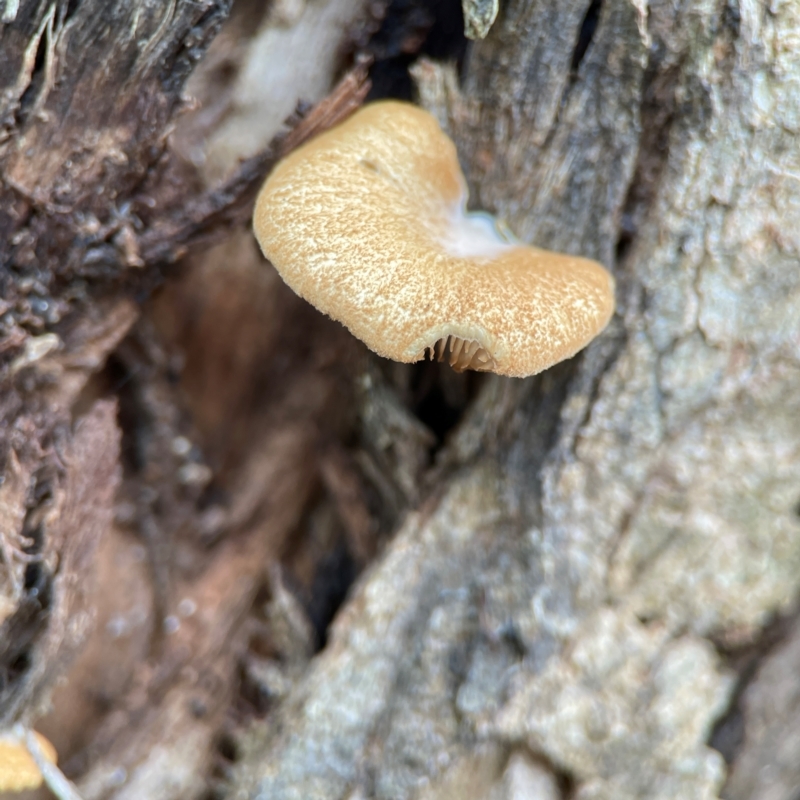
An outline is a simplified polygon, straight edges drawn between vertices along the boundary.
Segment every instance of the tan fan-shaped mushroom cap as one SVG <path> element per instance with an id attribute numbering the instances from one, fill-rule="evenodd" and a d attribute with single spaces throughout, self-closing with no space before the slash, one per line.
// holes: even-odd
<path id="1" fill-rule="evenodd" d="M 294 151 L 274 169 L 260 192 L 254 212 L 254 231 L 264 253 L 295 292 L 346 327 L 378 354 L 402 362 L 416 362 L 428 354 L 447 355 L 453 367 L 488 370 L 518 378 L 537 373 L 578 352 L 606 326 L 614 310 L 614 281 L 601 265 L 583 258 L 557 254 L 506 240 L 488 215 L 465 213 L 467 191 L 454 146 L 430 114 L 410 104 L 388 101 L 365 106 L 342 124 Z"/>
<path id="2" fill-rule="evenodd" d="M 0 736 L 0 793 L 9 792 L 19 792 L 38 788 L 43 783 L 43 777 L 32 757 L 24 746 L 12 737 L 6 737 Z M 41 734 L 33 732 L 46 758 L 54 764 L 56 761 L 56 751 L 52 744 Z"/>

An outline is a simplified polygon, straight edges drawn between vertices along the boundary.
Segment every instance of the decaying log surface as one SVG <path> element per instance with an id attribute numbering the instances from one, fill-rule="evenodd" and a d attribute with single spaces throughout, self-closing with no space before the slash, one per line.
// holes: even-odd
<path id="1" fill-rule="evenodd" d="M 582 798 L 713 797 L 724 787 L 724 757 L 709 746 L 715 724 L 735 702 L 733 666 L 752 662 L 763 624 L 794 606 L 800 553 L 800 430 L 797 425 L 800 272 L 798 268 L 798 59 L 790 51 L 800 29 L 795 8 L 741 3 L 561 3 L 520 0 L 506 3 L 487 40 L 471 47 L 461 79 L 431 63 L 417 66 L 422 95 L 454 135 L 471 182 L 473 205 L 500 213 L 520 236 L 537 244 L 595 256 L 614 268 L 619 281 L 620 316 L 609 332 L 577 361 L 523 384 L 488 381 L 479 400 L 498 414 L 464 420 L 443 453 L 452 477 L 439 477 L 437 499 L 409 519 L 338 619 L 329 643 L 282 708 L 279 721 L 256 733 L 238 777 L 239 797 L 519 797 L 509 788 L 519 767 L 512 752 L 543 760 Z M 758 712 L 752 749 L 747 711 L 755 702 L 765 714 L 765 686 L 743 710 L 744 751 L 720 734 L 715 740 L 729 759 L 748 752 L 747 775 L 762 774 L 771 756 Z M 783 756 L 767 780 L 788 786 L 789 757 Z M 735 770 L 728 797 L 787 796 L 749 793 Z M 588 45 L 580 40 L 582 28 L 596 27 Z"/>
<path id="2" fill-rule="evenodd" d="M 4 478 L 0 492 L 0 729 L 19 721 L 30 725 L 55 699 L 55 713 L 43 723 L 85 796 L 103 796 L 123 785 L 132 797 L 203 793 L 213 770 L 210 753 L 235 687 L 239 654 L 233 644 L 268 571 L 318 483 L 315 453 L 339 439 L 350 380 L 341 386 L 351 340 L 322 323 L 259 266 L 250 234 L 244 240 L 240 281 L 229 273 L 214 289 L 229 300 L 226 309 L 213 308 L 214 324 L 194 333 L 202 365 L 185 376 L 215 368 L 208 392 L 196 389 L 187 402 L 176 383 L 182 358 L 163 344 L 203 312 L 204 290 L 182 293 L 183 318 L 173 309 L 162 314 L 163 337 L 151 318 L 140 319 L 141 305 L 175 261 L 243 229 L 262 178 L 281 155 L 353 111 L 366 95 L 365 63 L 358 64 L 325 99 L 302 117 L 291 113 L 300 101 L 319 101 L 331 88 L 364 13 L 359 3 L 340 3 L 339 26 L 328 33 L 330 56 L 311 91 L 301 82 L 285 86 L 288 123 L 260 133 L 259 147 L 212 186 L 167 140 L 191 101 L 183 92 L 186 79 L 229 12 L 229 3 L 87 2 L 6 4 L 0 31 L 2 102 L 0 145 L 0 414 L 0 451 Z M 213 475 L 202 455 L 214 459 L 217 503 L 202 494 Z M 255 334 L 249 344 L 218 335 L 223 319 L 231 332 Z M 269 376 L 280 378 L 271 399 L 255 394 Z M 220 367 L 228 378 L 228 396 L 219 391 Z M 203 420 L 202 402 L 223 416 Z M 239 352 L 238 370 L 231 367 L 231 343 Z M 76 656 L 64 690 L 54 692 Z"/>
<path id="3" fill-rule="evenodd" d="M 84 423 L 72 422 L 81 389 L 136 319 L 137 310 L 122 287 L 127 269 L 141 270 L 129 201 L 163 151 L 164 130 L 179 101 L 180 87 L 227 12 L 226 3 L 174 3 L 146 12 L 135 3 L 117 2 L 100 14 L 97 3 L 5 3 L 0 30 L 0 171 L 0 359 L 0 456 L 4 470 L 0 620 L 0 717 L 5 724 L 40 710 L 60 661 L 75 653 L 81 617 L 69 618 L 70 585 L 84 590 L 82 572 L 91 572 L 91 552 L 101 531 L 108 527 L 116 458 L 113 412 L 91 412 Z M 100 430 L 85 434 L 98 451 L 90 455 L 79 441 L 81 424 Z M 66 513 L 76 491 L 86 508 Z M 66 556 L 72 546 L 82 555 L 77 561 Z M 75 636 L 53 636 L 60 625 Z"/>
<path id="4" fill-rule="evenodd" d="M 794 709 L 799 686 L 796 602 L 800 581 L 800 144 L 800 14 L 793 3 L 716 0 L 506 0 L 484 41 L 424 45 L 447 29 L 448 2 L 372 4 L 362 0 L 238 1 L 218 36 L 228 2 L 6 1 L 0 29 L 0 451 L 0 729 L 20 720 L 47 733 L 84 798 L 411 799 L 792 797 L 800 776 Z M 618 278 L 618 312 L 608 331 L 577 358 L 528 381 L 453 374 L 440 365 L 386 365 L 288 291 L 262 259 L 245 224 L 256 187 L 280 154 L 350 112 L 366 95 L 363 63 L 330 93 L 359 49 L 377 58 L 375 87 L 422 52 L 411 69 L 418 97 L 455 140 L 476 207 L 497 213 L 527 242 L 600 259 Z"/>

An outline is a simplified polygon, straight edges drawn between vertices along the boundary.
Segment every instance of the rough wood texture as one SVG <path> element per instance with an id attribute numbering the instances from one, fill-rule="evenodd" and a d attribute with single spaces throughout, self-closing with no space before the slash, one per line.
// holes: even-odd
<path id="1" fill-rule="evenodd" d="M 100 400 L 77 425 L 71 438 L 67 430 L 59 431 L 59 468 L 49 473 L 41 467 L 34 487 L 29 487 L 39 503 L 26 514 L 23 536 L 34 543 L 26 549 L 28 564 L 17 605 L 4 621 L 0 646 L 0 654 L 5 672 L 2 695 L 2 727 L 41 711 L 39 706 L 47 691 L 77 652 L 91 624 L 93 610 L 87 603 L 94 577 L 94 562 L 99 541 L 111 523 L 115 490 L 119 482 L 119 436 L 115 421 L 115 404 Z M 22 469 L 12 450 L 13 479 L 19 479 Z M 16 532 L 14 528 L 4 527 L 4 534 Z"/>
<path id="2" fill-rule="evenodd" d="M 461 89 L 432 66 L 421 96 L 436 97 L 469 172 L 475 205 L 501 213 L 517 233 L 534 243 L 598 257 L 616 270 L 621 286 L 619 323 L 581 359 L 536 381 L 511 385 L 499 426 L 485 425 L 481 442 L 451 457 L 462 468 L 441 486 L 442 499 L 408 521 L 338 620 L 331 642 L 286 702 L 279 720 L 254 738 L 236 784 L 241 798 L 444 797 L 465 767 L 480 762 L 478 743 L 493 743 L 504 755 L 483 762 L 501 798 L 506 755 L 523 746 L 547 760 L 581 798 L 712 797 L 724 787 L 724 758 L 707 745 L 713 725 L 731 703 L 733 682 L 720 653 L 754 641 L 771 615 L 790 611 L 798 589 L 800 452 L 797 418 L 799 275 L 797 268 L 797 60 L 788 54 L 800 30 L 795 7 L 716 3 L 563 3 L 522 0 L 506 3 L 488 38 L 471 49 Z M 586 13 L 599 13 L 591 43 L 580 43 Z M 470 781 L 459 797 L 486 797 L 485 782 Z M 494 406 L 502 395 L 493 382 L 485 388 Z M 469 439 L 468 421 L 450 446 Z"/>
<path id="3" fill-rule="evenodd" d="M 164 267 L 247 220 L 255 191 L 278 156 L 353 111 L 369 89 L 362 62 L 312 111 L 267 134 L 266 147 L 237 167 L 225 181 L 204 191 L 202 179 L 167 145 L 188 75 L 228 12 L 228 3 L 22 3 L 7 10 L 0 29 L 3 129 L 0 138 L 0 305 L 0 455 L 5 473 L 0 502 L 0 726 L 30 722 L 45 709 L 56 683 L 82 648 L 65 689 L 58 694 L 54 737 L 72 775 L 82 774 L 85 796 L 104 796 L 123 785 L 133 798 L 205 790 L 210 754 L 235 683 L 239 652 L 233 645 L 269 564 L 316 486 L 310 453 L 339 425 L 336 358 L 304 359 L 316 325 L 289 295 L 265 332 L 256 250 L 248 234 L 239 284 L 224 278 L 233 333 L 251 319 L 252 350 L 232 339 L 219 349 L 237 419 L 228 407 L 200 432 L 224 494 L 225 466 L 237 485 L 224 509 L 200 501 L 213 474 L 187 436 L 199 436 L 175 382 L 176 360 L 162 343 L 185 333 L 186 320 L 204 316 L 184 295 L 180 318 L 165 312 L 159 332 L 148 318 L 128 335 Z M 111 526 L 111 503 L 119 477 L 114 404 L 102 400 L 102 425 L 95 422 L 94 400 L 118 396 L 125 478 L 117 499 L 117 525 Z M 280 363 L 282 390 L 253 409 L 253 385 L 275 370 L 272 350 Z M 212 323 L 196 339 L 207 371 L 224 309 L 211 308 Z M 339 332 L 327 335 L 319 353 L 348 351 Z M 188 404 L 201 424 L 204 394 L 197 390 Z M 229 369 L 230 342 L 240 351 L 240 370 Z M 301 346 L 280 341 L 304 324 Z M 299 383 L 283 362 L 300 358 Z M 137 578 L 114 575 L 125 559 Z M 335 75 L 331 64 L 322 78 L 330 88 Z M 95 610 L 104 625 L 90 635 Z M 322 434 L 315 421 L 322 415 L 328 420 Z M 150 566 L 143 574 L 137 546 Z M 92 575 L 105 569 L 94 590 Z"/>
<path id="4" fill-rule="evenodd" d="M 129 202 L 164 149 L 165 127 L 180 100 L 180 88 L 229 9 L 229 2 L 172 2 L 150 6 L 128 0 L 108 3 L 21 2 L 14 18 L 0 27 L 0 46 L 3 52 L 0 85 L 4 86 L 0 154 L 3 172 L 3 193 L 0 202 L 0 237 L 5 244 L 4 265 L 30 272 L 39 292 L 53 290 L 56 277 L 113 278 L 122 268 L 142 266 L 135 252 L 125 247 L 134 234 Z M 19 291 L 7 273 L 1 294 L 8 303 L 17 302 Z"/>
<path id="5" fill-rule="evenodd" d="M 219 187 L 211 186 L 164 142 L 189 64 L 208 42 L 225 4 L 105 4 L 121 23 L 107 31 L 84 3 L 20 3 L 15 21 L 0 28 L 4 139 L 0 142 L 2 290 L 0 404 L 4 482 L 0 488 L 0 710 L 4 723 L 33 718 L 71 655 L 93 604 L 100 621 L 41 725 L 87 798 L 203 798 L 209 793 L 243 800 L 611 798 L 792 798 L 800 761 L 790 709 L 798 692 L 796 599 L 800 581 L 800 270 L 800 145 L 800 15 L 793 3 L 710 0 L 507 0 L 486 39 L 470 45 L 460 76 L 452 66 L 422 60 L 414 69 L 421 100 L 454 136 L 476 206 L 497 212 L 524 240 L 601 259 L 617 276 L 619 313 L 606 334 L 578 358 L 527 381 L 455 376 L 436 366 L 396 367 L 372 359 L 347 334 L 296 299 L 262 260 L 241 221 L 260 176 L 293 140 L 281 137 Z M 323 40 L 331 74 L 359 36 L 325 20 L 358 19 L 361 4 L 318 0 L 307 5 L 276 1 L 264 17 L 246 2 L 201 72 L 209 104 L 190 120 L 184 143 L 208 142 L 208 164 L 231 163 L 239 151 L 221 132 L 248 118 L 248 103 L 285 100 L 285 83 L 222 80 L 256 62 L 271 76 L 298 59 L 294 98 L 331 88 L 335 75 L 309 74 L 302 43 L 265 58 L 257 42 Z M 79 598 L 48 559 L 76 515 L 47 516 L 93 488 L 80 553 L 89 557 L 100 525 L 96 589 Z M 228 240 L 180 265 L 154 300 L 140 307 L 164 267 L 213 233 Z M 113 524 L 107 522 L 116 435 L 107 396 L 118 401 L 123 474 Z M 362 80 L 317 107 L 320 128 L 361 101 Z M 442 444 L 425 425 L 433 401 L 462 414 Z M 402 46 L 412 50 L 419 35 L 410 11 Z M 332 625 L 327 626 L 353 576 L 366 566 Z M 187 211 L 176 201 L 189 188 L 196 196 Z M 89 441 L 102 458 L 76 457 Z M 24 171 L 39 164 L 42 182 Z"/>
<path id="6" fill-rule="evenodd" d="M 107 527 L 117 450 L 95 440 L 82 450 L 81 430 L 92 426 L 91 417 L 73 427 L 71 416 L 86 414 L 88 398 L 76 407 L 84 385 L 131 326 L 138 313 L 121 284 L 128 267 L 142 273 L 133 230 L 137 218 L 128 216 L 131 198 L 163 151 L 166 126 L 178 103 L 182 83 L 227 12 L 226 3 L 172 3 L 148 10 L 133 2 L 111 3 L 7 3 L 0 29 L 0 98 L 0 391 L 0 460 L 10 481 L 4 491 L 3 537 L 0 711 L 5 725 L 39 711 L 66 657 L 73 655 L 89 619 L 77 603 L 89 582 L 97 539 Z M 114 441 L 114 415 L 107 403 L 104 420 L 106 441 Z M 153 277 L 151 271 L 137 275 L 131 286 Z M 107 251 L 114 257 L 94 258 Z M 77 562 L 68 554 L 82 553 Z"/>

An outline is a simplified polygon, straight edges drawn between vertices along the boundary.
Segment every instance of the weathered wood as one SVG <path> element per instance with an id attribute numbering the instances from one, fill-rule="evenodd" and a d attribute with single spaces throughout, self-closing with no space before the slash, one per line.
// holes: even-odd
<path id="1" fill-rule="evenodd" d="M 605 335 L 579 357 L 529 381 L 455 377 L 434 367 L 393 367 L 371 359 L 346 333 L 305 306 L 280 283 L 240 225 L 262 175 L 281 152 L 362 100 L 364 83 L 356 79 L 219 186 L 209 187 L 164 144 L 187 71 L 226 10 L 221 5 L 115 3 L 90 19 L 85 3 L 21 3 L 14 22 L 1 28 L 3 107 L 0 153 L 3 279 L 0 409 L 5 481 L 1 488 L 0 708 L 6 721 L 33 715 L 75 644 L 62 634 L 67 605 L 31 605 L 26 564 L 61 530 L 48 515 L 49 499 L 94 471 L 66 458 L 80 440 L 70 421 L 107 393 L 119 401 L 124 477 L 109 541 L 117 554 L 141 548 L 148 561 L 131 582 L 146 610 L 138 623 L 114 594 L 113 557 L 96 596 L 101 623 L 63 691 L 87 714 L 79 732 L 62 695 L 47 728 L 87 798 L 202 797 L 208 789 L 239 798 L 588 798 L 761 797 L 794 785 L 792 716 L 772 710 L 791 703 L 800 549 L 799 271 L 798 14 L 792 5 L 699 0 L 678 6 L 666 0 L 508 0 L 485 40 L 470 45 L 462 69 L 423 60 L 414 70 L 421 98 L 453 136 L 472 191 L 472 205 L 498 213 L 523 240 L 601 259 L 617 275 L 619 313 Z M 434 392 L 465 412 L 442 444 L 414 414 Z M 162 268 L 231 229 L 227 243 L 181 266 L 124 342 Z M 330 0 L 308 5 L 317 37 L 329 18 L 356 18 L 356 5 Z M 306 7 L 277 1 L 270 25 L 290 39 Z M 113 467 L 86 507 L 106 520 Z M 327 622 L 351 576 L 372 558 L 330 630 Z M 61 603 L 58 574 L 45 558 L 39 573 Z M 106 405 L 102 452 L 114 459 Z M 778 770 L 767 769 L 778 742 L 787 747 Z M 261 103 L 281 93 L 265 74 Z M 103 679 L 111 663 L 123 676 Z"/>
<path id="2" fill-rule="evenodd" d="M 796 264 L 798 220 L 797 58 L 785 56 L 800 24 L 794 8 L 722 3 L 559 2 L 520 0 L 505 4 L 488 38 L 472 46 L 460 86 L 434 66 L 418 69 L 423 98 L 440 98 L 436 110 L 456 139 L 473 191 L 472 204 L 498 212 L 526 241 L 601 258 L 619 280 L 619 316 L 606 335 L 572 363 L 525 383 L 487 383 L 484 409 L 508 402 L 496 428 L 470 417 L 442 458 L 456 474 L 439 473 L 437 499 L 408 521 L 338 620 L 329 645 L 289 696 L 275 722 L 254 731 L 235 783 L 239 796 L 252 798 L 439 797 L 511 797 L 505 759 L 521 750 L 536 754 L 582 798 L 713 797 L 724 787 L 724 758 L 708 746 L 713 725 L 728 709 L 734 684 L 721 652 L 758 641 L 761 626 L 774 613 L 790 613 L 798 591 L 800 448 L 797 420 L 800 277 Z M 764 747 L 749 749 L 749 766 L 766 757 Z"/>
<path id="3" fill-rule="evenodd" d="M 69 553 L 84 537 L 96 537 L 108 523 L 108 484 L 115 472 L 99 445 L 96 454 L 69 461 L 74 446 L 71 418 L 82 388 L 135 321 L 137 313 L 125 296 L 133 288 L 152 282 L 153 270 L 140 270 L 134 228 L 141 222 L 130 214 L 132 196 L 163 152 L 168 122 L 179 105 L 182 84 L 227 12 L 227 3 L 172 3 L 150 9 L 134 2 L 106 3 L 7 3 L 0 31 L 0 253 L 0 457 L 6 473 L 20 477 L 27 488 L 6 505 L 2 523 L 4 542 L 2 597 L 0 713 L 6 725 L 39 709 L 58 673 L 58 665 L 76 649 L 82 611 L 74 607 L 80 583 L 70 569 L 91 572 L 91 558 L 72 568 Z M 69 520 L 58 498 L 82 485 L 85 520 Z M 116 255 L 100 270 L 93 255 L 108 250 Z M 89 458 L 104 466 L 104 481 L 94 478 Z M 130 267 L 137 274 L 125 288 L 125 273 Z M 90 521 L 92 514 L 104 515 L 102 523 Z M 113 413 L 103 423 L 113 429 Z M 28 562 L 22 573 L 14 562 Z M 59 534 L 65 524 L 78 526 Z"/>
<path id="4" fill-rule="evenodd" d="M 365 65 L 359 65 L 326 101 L 279 133 L 268 149 L 250 159 L 223 185 L 201 192 L 199 181 L 185 170 L 179 174 L 166 151 L 166 138 L 181 103 L 182 85 L 228 11 L 227 3 L 145 5 L 140 3 L 27 3 L 22 3 L 0 26 L 2 105 L 0 144 L 0 304 L 0 448 L 5 478 L 0 507 L 0 726 L 37 715 L 91 626 L 92 609 L 81 600 L 90 590 L 97 541 L 110 522 L 111 491 L 116 485 L 116 449 L 98 441 L 86 452 L 81 434 L 94 417 L 79 423 L 73 435 L 70 418 L 81 411 L 86 386 L 137 319 L 138 310 L 129 297 L 144 298 L 160 278 L 160 267 L 177 260 L 193 247 L 205 246 L 247 218 L 255 191 L 280 153 L 351 112 L 366 94 Z M 233 579 L 225 550 L 217 563 L 246 606 L 258 582 Z M 169 575 L 169 564 L 158 561 L 171 547 L 162 533 L 154 551 L 154 575 Z M 199 650 L 200 671 L 214 668 L 214 644 Z M 166 616 L 174 587 L 160 587 L 156 609 Z M 107 411 L 103 436 L 114 442 L 114 413 Z M 154 745 L 141 725 L 134 737 L 140 748 Z M 216 627 L 224 641 L 235 628 L 235 617 Z M 258 577 L 264 555 L 246 560 Z M 180 497 L 174 494 L 161 502 L 181 509 Z M 155 438 L 168 448 L 168 427 Z M 164 409 L 173 403 L 169 389 L 160 401 Z M 173 480 L 169 475 L 161 477 L 160 492 Z M 157 448 L 145 458 L 164 459 Z M 214 696 L 215 710 L 228 695 Z M 181 513 L 172 513 L 171 525 L 179 524 Z M 118 738 L 106 733 L 106 747 Z M 81 517 L 70 504 L 82 503 Z"/>
<path id="5" fill-rule="evenodd" d="M 180 103 L 181 86 L 227 13 L 229 2 L 173 2 L 151 6 L 127 0 L 117 2 L 45 3 L 33 1 L 20 3 L 13 19 L 0 26 L 0 47 L 3 53 L 0 82 L 4 88 L 0 156 L 3 178 L 0 219 L 0 238 L 6 271 L 1 293 L 6 302 L 16 301 L 21 294 L 14 272 L 29 272 L 39 293 L 56 291 L 55 278 L 67 279 L 72 275 L 109 280 L 128 267 L 141 266 L 133 253 L 125 253 L 125 241 L 139 223 L 131 204 L 137 189 L 164 151 L 167 125 Z M 118 253 L 112 263 L 102 255 L 108 251 Z"/>

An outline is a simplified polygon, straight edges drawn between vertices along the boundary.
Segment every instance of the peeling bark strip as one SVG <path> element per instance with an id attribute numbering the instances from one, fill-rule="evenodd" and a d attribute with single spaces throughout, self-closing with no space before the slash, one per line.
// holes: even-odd
<path id="1" fill-rule="evenodd" d="M 279 134 L 267 149 L 244 162 L 235 175 L 221 187 L 195 199 L 190 199 L 165 220 L 155 219 L 152 227 L 141 236 L 136 248 L 143 261 L 149 264 L 167 264 L 178 260 L 193 248 L 206 246 L 220 239 L 220 229 L 249 220 L 255 197 L 270 169 L 285 155 L 311 138 L 344 120 L 362 104 L 370 88 L 367 78 L 369 59 L 362 59 L 339 83 L 330 94 L 303 117 L 296 115 L 289 122 L 291 126 L 286 132 Z"/>
<path id="2" fill-rule="evenodd" d="M 13 610 L 0 624 L 0 729 L 38 711 L 54 681 L 75 655 L 91 624 L 92 610 L 85 605 L 85 598 L 92 581 L 94 553 L 100 538 L 111 524 L 114 495 L 118 482 L 119 433 L 116 426 L 116 405 L 109 401 L 101 401 L 77 423 L 73 434 L 63 432 L 58 463 L 50 472 L 43 466 L 28 488 L 29 494 L 25 523 L 22 530 L 30 543 L 26 549 L 30 555 L 23 588 Z M 5 532 L 15 532 L 14 521 L 4 514 L 0 519 L 0 527 Z"/>

